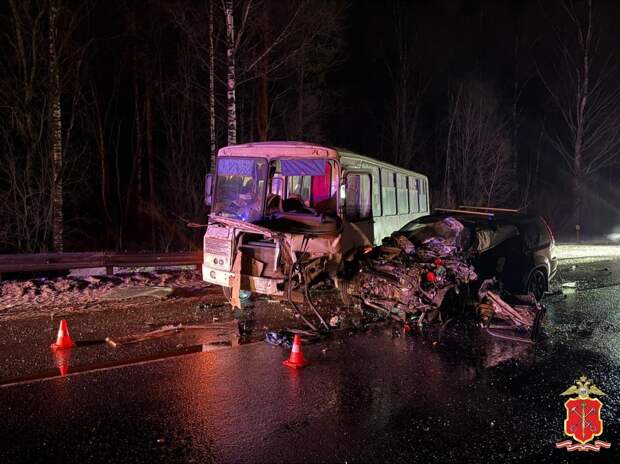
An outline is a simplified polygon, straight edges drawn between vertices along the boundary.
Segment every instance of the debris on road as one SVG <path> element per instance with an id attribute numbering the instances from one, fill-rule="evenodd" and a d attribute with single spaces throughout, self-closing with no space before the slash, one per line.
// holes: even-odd
<path id="1" fill-rule="evenodd" d="M 163 299 L 170 297 L 175 290 L 171 287 L 132 287 L 128 288 L 121 288 L 113 289 L 100 298 L 102 301 L 113 300 L 121 300 L 144 297 Z"/>
<path id="2" fill-rule="evenodd" d="M 519 341 L 535 341 L 538 335 L 540 325 L 547 309 L 537 301 L 532 295 L 506 295 L 506 299 L 501 297 L 498 282 L 494 278 L 483 281 L 478 292 L 479 305 L 478 305 L 481 321 L 488 333 L 496 337 Z M 489 329 L 510 329 L 518 331 L 530 331 L 529 339 L 523 337 L 505 336 L 497 333 Z M 498 324 L 494 321 L 501 322 Z"/>
<path id="3" fill-rule="evenodd" d="M 293 333 L 286 331 L 269 331 L 265 333 L 265 342 L 272 345 L 290 348 L 292 347 Z"/>
<path id="4" fill-rule="evenodd" d="M 335 315 L 329 320 L 329 324 L 331 328 L 337 327 L 339 326 L 341 322 L 341 318 L 339 315 Z"/>
<path id="5" fill-rule="evenodd" d="M 433 318 L 437 316 L 439 308 L 450 291 L 458 293 L 461 287 L 477 278 L 475 270 L 467 263 L 458 246 L 458 238 L 463 225 L 450 217 L 433 227 L 438 236 L 426 237 L 418 247 L 402 235 L 394 236 L 392 240 L 362 256 L 359 272 L 352 281 L 347 290 L 351 295 L 360 297 L 364 304 L 405 322 L 408 315 L 415 314 Z"/>
<path id="6" fill-rule="evenodd" d="M 121 337 L 106 337 L 106 342 L 111 346 L 116 348 L 122 345 L 132 344 L 155 339 L 176 334 L 185 331 L 202 331 L 215 332 L 215 336 L 224 336 L 228 337 L 235 332 L 237 328 L 234 322 L 229 323 L 202 325 L 185 325 L 181 324 L 175 325 L 167 325 L 156 330 L 140 334 Z"/>
<path id="7" fill-rule="evenodd" d="M 210 310 L 217 309 L 228 306 L 228 302 L 217 303 L 213 303 L 215 304 L 203 302 L 196 305 L 196 309 L 204 311 L 208 311 Z"/>
<path id="8" fill-rule="evenodd" d="M 359 257 L 359 272 L 347 283 L 346 290 L 349 297 L 357 297 L 367 307 L 378 311 L 386 317 L 409 324 L 415 321 L 418 325 L 434 321 L 444 322 L 457 310 L 464 309 L 466 315 L 476 318 L 488 331 L 492 322 L 501 322 L 496 328 L 512 329 L 518 331 L 530 331 L 532 340 L 536 338 L 545 310 L 531 295 L 512 295 L 502 291 L 495 279 L 485 280 L 480 286 L 478 292 L 471 292 L 472 285 L 478 278 L 476 270 L 470 263 L 471 258 L 461 247 L 463 226 L 459 221 L 450 216 L 428 226 L 419 236 L 416 245 L 403 235 L 395 235 Z M 522 337 L 502 336 L 514 340 L 529 340 Z"/>

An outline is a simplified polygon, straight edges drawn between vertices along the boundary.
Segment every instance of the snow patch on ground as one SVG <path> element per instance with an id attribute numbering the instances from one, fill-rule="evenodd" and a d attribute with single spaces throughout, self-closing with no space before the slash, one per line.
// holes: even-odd
<path id="1" fill-rule="evenodd" d="M 192 270 L 159 270 L 152 272 L 130 272 L 118 274 L 113 276 L 85 274 L 81 277 L 73 275 L 65 277 L 5 281 L 0 283 L 0 315 L 7 310 L 24 309 L 26 310 L 35 306 L 73 306 L 80 307 L 104 299 L 110 293 L 122 288 L 159 287 L 169 287 L 183 289 L 196 289 L 205 288 L 210 286 L 202 280 L 199 272 Z"/>

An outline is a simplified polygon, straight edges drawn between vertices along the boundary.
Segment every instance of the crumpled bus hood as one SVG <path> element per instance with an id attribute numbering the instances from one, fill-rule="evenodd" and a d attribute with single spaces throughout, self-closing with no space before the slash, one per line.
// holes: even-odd
<path id="1" fill-rule="evenodd" d="M 285 244 L 290 252 L 301 251 L 312 253 L 318 255 L 333 255 L 337 261 L 340 261 L 342 252 L 341 235 L 337 233 L 332 235 L 320 236 L 316 236 L 306 242 L 304 234 L 281 232 L 271 230 L 265 227 L 235 219 L 213 215 L 209 215 L 211 223 L 216 223 L 247 232 L 263 234 L 266 237 L 272 238 L 282 246 Z"/>
<path id="2" fill-rule="evenodd" d="M 268 237 L 274 238 L 283 235 L 276 232 L 270 230 L 264 227 L 256 225 L 251 223 L 245 222 L 241 220 L 230 218 L 214 215 L 210 215 L 209 217 L 212 222 L 217 223 L 228 226 L 243 230 L 249 232 L 253 232 L 262 234 Z"/>

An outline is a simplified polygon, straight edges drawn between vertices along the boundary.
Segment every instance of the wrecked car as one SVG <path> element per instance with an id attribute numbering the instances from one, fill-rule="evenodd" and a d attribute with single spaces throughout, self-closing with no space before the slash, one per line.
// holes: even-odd
<path id="1" fill-rule="evenodd" d="M 549 283 L 557 271 L 557 260 L 555 254 L 555 241 L 552 231 L 542 217 L 522 213 L 515 210 L 471 207 L 457 210 L 437 210 L 433 214 L 416 219 L 407 224 L 398 231 L 414 243 L 418 243 L 434 231 L 432 225 L 448 217 L 456 218 L 464 227 L 460 237 L 460 247 L 468 254 L 481 282 L 490 278 L 496 278 L 505 289 L 513 293 L 533 294 L 538 301 L 549 288 Z"/>
<path id="2" fill-rule="evenodd" d="M 425 222 L 423 227 L 414 228 L 415 233 L 397 232 L 381 245 L 360 254 L 349 263 L 351 272 L 345 286 L 346 296 L 342 299 L 357 300 L 366 307 L 372 308 L 388 317 L 406 324 L 438 321 L 445 325 L 454 318 L 468 319 L 481 325 L 492 335 L 513 340 L 532 342 L 538 337 L 541 322 L 545 314 L 545 308 L 540 305 L 533 294 L 515 294 L 510 292 L 494 277 L 481 279 L 474 264 L 476 256 L 472 251 L 472 231 L 456 218 L 444 215 L 431 222 Z M 511 335 L 505 329 L 512 330 L 521 334 Z"/>
<path id="3" fill-rule="evenodd" d="M 424 175 L 343 150 L 297 142 L 263 142 L 222 148 L 217 155 L 215 175 L 206 177 L 205 200 L 211 207 L 204 243 L 203 280 L 223 287 L 224 293 L 233 306 L 240 306 L 240 291 L 248 291 L 299 302 L 307 300 L 309 287 L 318 279 L 326 277 L 337 286 L 344 261 L 357 250 L 379 244 L 382 238 L 429 211 L 428 182 Z"/>

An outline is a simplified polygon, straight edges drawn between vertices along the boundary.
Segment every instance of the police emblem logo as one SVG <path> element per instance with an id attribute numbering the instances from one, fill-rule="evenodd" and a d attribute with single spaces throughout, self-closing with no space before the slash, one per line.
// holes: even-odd
<path id="1" fill-rule="evenodd" d="M 598 439 L 591 443 L 596 438 L 603 434 L 603 423 L 601 417 L 601 409 L 603 404 L 599 398 L 592 398 L 593 394 L 600 397 L 607 395 L 585 376 L 581 376 L 575 383 L 560 395 L 567 396 L 577 395 L 570 398 L 564 403 L 566 415 L 564 422 L 564 434 L 577 441 L 567 440 L 555 444 L 557 448 L 565 448 L 569 451 L 598 451 L 602 448 L 610 448 L 611 444 Z"/>

